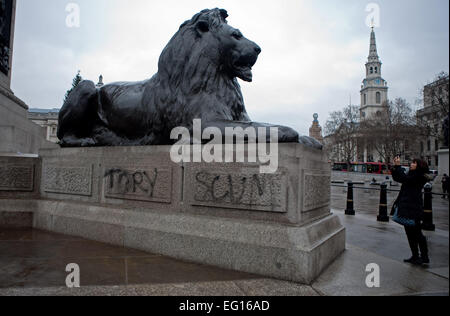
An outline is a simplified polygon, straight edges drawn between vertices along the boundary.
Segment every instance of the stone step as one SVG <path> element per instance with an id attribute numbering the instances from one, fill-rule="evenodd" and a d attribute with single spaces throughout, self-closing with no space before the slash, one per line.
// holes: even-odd
<path id="1" fill-rule="evenodd" d="M 33 225 L 33 212 L 16 212 L 4 211 L 0 211 L 0 228 L 2 229 L 19 228 L 31 228 Z M 1 199 L 0 202 L 1 204 Z"/>

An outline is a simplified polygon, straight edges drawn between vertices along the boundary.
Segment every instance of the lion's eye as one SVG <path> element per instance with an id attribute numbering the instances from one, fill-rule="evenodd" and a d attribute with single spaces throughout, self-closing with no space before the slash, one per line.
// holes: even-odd
<path id="1" fill-rule="evenodd" d="M 235 32 L 235 33 L 232 34 L 232 35 L 235 39 L 239 40 L 244 36 L 240 33 Z"/>

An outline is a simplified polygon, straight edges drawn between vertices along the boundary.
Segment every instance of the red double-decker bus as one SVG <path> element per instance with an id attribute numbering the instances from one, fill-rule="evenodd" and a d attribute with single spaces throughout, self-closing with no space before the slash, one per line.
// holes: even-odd
<path id="1" fill-rule="evenodd" d="M 389 164 L 378 162 L 363 163 L 355 162 L 351 163 L 350 166 L 346 163 L 334 163 L 333 167 L 333 171 L 352 172 L 358 173 L 375 174 L 391 174 L 390 168 Z"/>

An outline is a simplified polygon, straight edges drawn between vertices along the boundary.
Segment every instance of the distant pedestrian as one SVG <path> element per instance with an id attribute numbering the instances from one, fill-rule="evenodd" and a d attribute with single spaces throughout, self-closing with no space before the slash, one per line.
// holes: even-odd
<path id="1" fill-rule="evenodd" d="M 449 176 L 446 174 L 444 174 L 442 180 L 442 186 L 443 194 L 444 194 L 442 198 L 445 199 L 449 196 Z"/>
<path id="2" fill-rule="evenodd" d="M 412 253 L 412 257 L 403 261 L 416 265 L 429 264 L 430 262 L 426 237 L 423 235 L 421 223 L 423 219 L 424 209 L 424 204 L 422 191 L 425 185 L 430 179 L 428 175 L 429 169 L 428 164 L 424 161 L 416 158 L 411 164 L 409 173 L 406 173 L 404 167 L 402 169 L 400 157 L 396 157 L 394 161 L 395 166 L 393 170 L 393 179 L 402 184 L 401 190 L 392 210 L 393 220 L 404 226 Z"/>

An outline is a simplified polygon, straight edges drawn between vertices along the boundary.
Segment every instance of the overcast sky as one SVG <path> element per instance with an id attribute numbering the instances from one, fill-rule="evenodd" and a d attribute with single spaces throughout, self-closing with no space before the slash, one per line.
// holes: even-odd
<path id="1" fill-rule="evenodd" d="M 375 1 L 353 0 L 340 1 L 336 0 L 191 0 L 187 1 L 175 0 L 17 0 L 16 24 L 13 63 L 12 86 L 14 93 L 32 108 L 59 108 L 77 70 L 81 70 L 82 77 L 97 82 L 99 74 L 103 74 L 105 82 L 142 80 L 156 74 L 159 55 L 166 44 L 182 23 L 204 8 L 220 7 L 229 10 L 229 24 L 241 30 L 245 36 L 259 44 L 263 51 L 253 71 L 254 79 L 252 83 L 241 82 L 248 112 L 253 120 L 288 125 L 307 135 L 314 113 L 319 113 L 322 127 L 331 111 L 339 110 L 350 103 L 350 95 L 354 104 L 360 105 L 359 89 L 365 74 L 364 65 L 368 58 L 370 29 L 366 24 L 368 3 L 378 3 L 380 10 L 380 27 L 376 28 L 379 55 L 383 63 L 383 77 L 388 81 L 390 98 L 404 97 L 414 106 L 421 87 L 441 71 L 449 72 L 449 0 L 383 0 Z M 66 27 L 66 5 L 72 1 L 80 6 L 80 28 Z"/>

